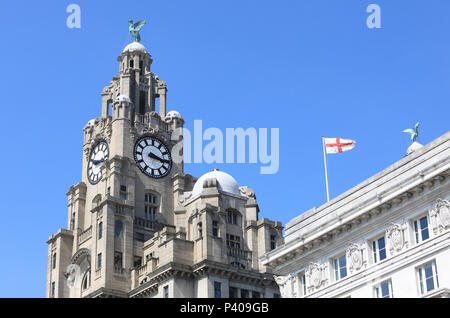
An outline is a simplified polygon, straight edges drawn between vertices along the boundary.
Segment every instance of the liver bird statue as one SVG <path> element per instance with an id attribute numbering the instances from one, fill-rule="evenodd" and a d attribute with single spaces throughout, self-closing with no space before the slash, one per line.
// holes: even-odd
<path id="1" fill-rule="evenodd" d="M 147 22 L 144 20 L 142 20 L 135 23 L 133 23 L 133 20 L 129 19 L 128 22 L 130 23 L 129 28 L 129 32 L 132 36 L 136 42 L 140 42 L 141 38 L 140 37 L 139 32 L 145 24 Z"/>
<path id="2" fill-rule="evenodd" d="M 411 137 L 411 139 L 414 143 L 417 138 L 419 134 L 418 132 L 419 124 L 420 123 L 416 123 L 413 129 L 407 129 L 402 132 L 409 134 Z"/>

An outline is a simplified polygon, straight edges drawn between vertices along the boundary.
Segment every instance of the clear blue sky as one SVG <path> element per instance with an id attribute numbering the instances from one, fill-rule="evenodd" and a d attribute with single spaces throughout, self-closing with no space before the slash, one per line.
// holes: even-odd
<path id="1" fill-rule="evenodd" d="M 180 1 L 18 1 L 2 0 L 0 5 L 1 95 L 2 124 L 0 128 L 2 180 L 0 187 L 1 210 L 0 235 L 2 258 L 0 265 L 0 297 L 45 297 L 47 237 L 67 224 L 67 189 L 81 179 L 82 147 L 82 129 L 88 120 L 101 115 L 101 91 L 118 71 L 117 57 L 131 38 L 128 34 L 128 18 L 148 20 L 142 32 L 142 41 L 154 58 L 152 70 L 168 83 L 168 109 L 179 110 L 191 130 L 195 119 L 202 119 L 204 127 L 280 128 L 280 171 L 274 175 L 259 175 L 259 164 L 188 164 L 185 172 L 198 176 L 216 167 L 233 175 L 240 185 L 248 185 L 255 190 L 261 209 L 260 216 L 286 222 L 305 211 L 326 202 L 321 135 L 355 139 L 358 145 L 352 151 L 328 157 L 331 196 L 335 197 L 402 158 L 411 140 L 401 131 L 421 121 L 420 142 L 425 145 L 449 130 L 450 74 L 450 2 L 433 0 L 383 1 L 290 0 L 266 1 L 254 0 Z M 366 8 L 371 2 L 381 6 L 382 29 L 366 28 Z M 81 6 L 81 29 L 66 28 L 66 6 L 75 2 Z"/>

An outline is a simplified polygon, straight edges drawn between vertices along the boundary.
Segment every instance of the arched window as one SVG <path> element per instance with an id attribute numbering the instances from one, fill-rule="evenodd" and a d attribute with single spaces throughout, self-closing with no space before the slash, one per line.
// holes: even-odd
<path id="1" fill-rule="evenodd" d="M 85 290 L 89 288 L 90 286 L 90 269 L 89 267 L 85 274 L 82 281 L 82 290 Z"/>
<path id="2" fill-rule="evenodd" d="M 123 224 L 120 220 L 116 220 L 115 223 L 115 237 L 118 238 L 123 238 Z"/>

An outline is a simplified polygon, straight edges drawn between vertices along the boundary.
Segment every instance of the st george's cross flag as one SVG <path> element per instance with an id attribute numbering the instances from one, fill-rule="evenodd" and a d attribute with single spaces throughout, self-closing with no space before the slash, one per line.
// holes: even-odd
<path id="1" fill-rule="evenodd" d="M 324 140 L 326 151 L 327 154 L 332 153 L 338 153 L 350 150 L 354 148 L 356 143 L 354 140 L 338 138 L 324 138 Z"/>

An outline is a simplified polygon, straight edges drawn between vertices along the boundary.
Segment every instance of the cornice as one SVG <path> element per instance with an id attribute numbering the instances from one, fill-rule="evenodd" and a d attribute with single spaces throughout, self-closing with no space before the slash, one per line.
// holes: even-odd
<path id="1" fill-rule="evenodd" d="M 369 205 L 357 212 L 347 217 L 338 217 L 333 220 L 329 226 L 322 228 L 317 232 L 310 235 L 301 237 L 287 243 L 261 256 L 260 259 L 265 266 L 269 266 L 273 268 L 283 263 L 290 262 L 301 255 L 305 255 L 310 252 L 313 252 L 316 247 L 338 237 L 344 233 L 357 228 L 365 224 L 375 217 L 397 206 L 434 187 L 437 182 L 448 182 L 450 173 L 449 163 L 442 168 L 425 178 L 402 187 L 394 193 L 384 197 L 379 198 L 376 202 Z"/>

